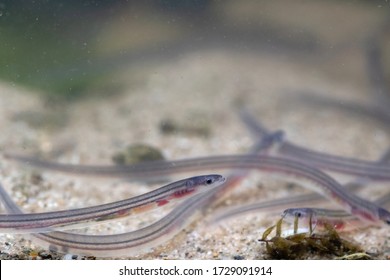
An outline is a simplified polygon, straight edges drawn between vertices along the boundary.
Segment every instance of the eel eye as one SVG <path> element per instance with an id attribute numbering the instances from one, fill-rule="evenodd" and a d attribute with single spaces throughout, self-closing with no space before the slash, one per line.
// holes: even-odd
<path id="1" fill-rule="evenodd" d="M 210 178 L 211 179 L 207 179 L 205 183 L 207 184 L 205 185 L 211 185 L 214 181 L 214 180 Z"/>

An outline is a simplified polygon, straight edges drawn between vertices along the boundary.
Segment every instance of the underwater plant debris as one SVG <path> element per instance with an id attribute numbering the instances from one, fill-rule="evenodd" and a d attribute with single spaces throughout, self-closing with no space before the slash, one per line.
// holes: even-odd
<path id="1" fill-rule="evenodd" d="M 332 226 L 328 224 L 325 225 L 325 232 L 320 234 L 298 233 L 284 237 L 281 236 L 281 224 L 283 219 L 280 219 L 276 225 L 270 227 L 265 230 L 262 237 L 259 241 L 266 243 L 266 252 L 269 259 L 300 259 L 315 258 L 319 257 L 324 258 L 337 257 L 340 259 L 368 259 L 371 257 L 365 253 L 361 247 L 340 237 L 336 230 Z M 272 232 L 276 226 L 276 235 L 270 239 L 267 239 L 268 235 Z"/>

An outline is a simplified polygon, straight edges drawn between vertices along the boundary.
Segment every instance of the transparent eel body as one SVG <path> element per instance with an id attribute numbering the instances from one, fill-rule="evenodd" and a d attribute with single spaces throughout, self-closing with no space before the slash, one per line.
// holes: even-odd
<path id="1" fill-rule="evenodd" d="M 40 244 L 44 246 L 48 245 L 50 250 L 65 253 L 77 253 L 104 257 L 113 256 L 130 256 L 142 253 L 170 239 L 180 231 L 194 219 L 195 214 L 202 210 L 216 200 L 222 195 L 232 188 L 247 174 L 248 169 L 232 172 L 229 177 L 230 179 L 221 185 L 206 192 L 202 192 L 191 197 L 180 204 L 164 217 L 146 227 L 130 232 L 118 234 L 106 235 L 92 235 L 69 233 L 70 232 L 55 231 L 44 233 L 31 233 L 32 237 Z M 22 212 L 0 184 L 0 199 L 10 213 L 22 214 Z M 261 149 L 261 146 L 257 148 Z"/>
<path id="2" fill-rule="evenodd" d="M 373 223 L 384 222 L 389 224 L 390 214 L 386 209 L 381 208 L 374 204 L 358 197 L 347 191 L 336 181 L 328 175 L 317 169 L 293 160 L 263 155 L 251 155 L 224 156 L 208 157 L 201 160 L 197 159 L 197 166 L 192 161 L 181 160 L 179 164 L 161 165 L 161 163 L 148 163 L 146 170 L 144 164 L 140 165 L 127 166 L 126 171 L 131 170 L 133 175 L 138 175 L 138 178 L 146 178 L 150 176 L 158 176 L 181 172 L 185 172 L 207 168 L 225 169 L 234 170 L 233 174 L 221 186 L 194 196 L 188 199 L 175 208 L 168 214 L 158 221 L 144 228 L 128 233 L 109 235 L 87 235 L 56 231 L 45 233 L 34 233 L 33 236 L 49 244 L 51 249 L 56 251 L 89 254 L 100 256 L 119 255 L 123 254 L 129 255 L 169 239 L 186 225 L 196 213 L 218 199 L 252 169 L 262 171 L 267 174 L 274 173 L 286 175 L 301 182 L 309 182 L 308 186 L 336 201 L 348 211 L 362 219 Z M 7 210 L 20 213 L 8 196 Z M 1 197 L 3 201 L 7 199 L 7 194 L 3 193 Z"/>
<path id="3" fill-rule="evenodd" d="M 297 160 L 318 168 L 336 172 L 370 178 L 372 180 L 381 180 L 386 181 L 390 180 L 390 165 L 379 162 L 356 159 L 347 157 L 343 157 L 315 151 L 293 144 L 286 140 L 282 140 L 277 149 L 277 153 L 280 155 Z M 241 119 L 256 139 L 263 136 L 267 135 L 269 132 L 264 126 L 245 110 L 241 110 L 240 115 Z"/>
<path id="4" fill-rule="evenodd" d="M 312 193 L 308 194 L 285 197 L 277 199 L 265 201 L 261 201 L 254 203 L 232 207 L 223 210 L 217 213 L 210 219 L 209 223 L 212 224 L 218 223 L 223 220 L 230 219 L 239 215 L 250 213 L 258 213 L 259 211 L 270 210 L 283 210 L 282 207 L 288 207 L 293 205 L 318 202 L 324 200 L 324 197 L 317 193 Z M 369 179 L 360 177 L 344 185 L 347 190 L 356 192 L 359 188 L 360 189 L 369 183 Z M 378 159 L 378 164 L 388 164 L 390 161 L 390 148 Z M 379 205 L 383 205 L 387 203 L 386 199 L 390 200 L 389 194 L 382 199 L 380 199 L 375 202 Z M 348 219 L 354 218 L 354 220 L 358 220 L 357 219 L 344 211 L 340 211 L 343 215 L 348 217 Z"/>
<path id="5" fill-rule="evenodd" d="M 324 230 L 326 225 L 330 225 L 334 228 L 339 231 L 346 231 L 355 229 L 363 226 L 362 221 L 344 211 L 340 210 L 328 209 L 324 208 L 304 207 L 297 208 L 289 208 L 283 211 L 282 218 L 283 216 L 283 221 L 293 224 L 297 227 L 298 220 L 304 222 L 304 228 L 309 229 L 310 234 L 316 229 L 320 230 Z M 390 203 L 390 193 L 389 193 L 374 202 L 379 205 L 384 205 Z M 297 228 L 293 229 L 296 233 Z M 301 224 L 300 228 L 302 228 L 302 222 Z"/>
<path id="6" fill-rule="evenodd" d="M 45 233 L 32 233 L 33 238 L 40 244 L 44 245 L 49 245 L 49 249 L 60 252 L 66 253 L 70 252 L 74 253 L 91 254 L 97 256 L 107 256 L 134 255 L 145 251 L 170 239 L 176 234 L 192 220 L 196 213 L 213 202 L 230 189 L 234 187 L 248 172 L 248 170 L 239 170 L 231 173 L 229 182 L 226 182 L 218 187 L 191 197 L 174 209 L 164 217 L 156 222 L 148 226 L 135 231 L 120 234 L 106 235 L 87 235 L 56 231 Z M 11 213 L 22 214 L 21 210 L 12 200 L 0 184 L 0 198 L 7 210 Z M 272 135 L 265 137 L 253 148 L 253 152 L 260 152 L 266 149 L 273 144 L 275 137 Z"/>
<path id="7" fill-rule="evenodd" d="M 202 165 L 206 164 L 205 169 L 210 168 L 208 161 L 208 157 L 201 157 L 188 159 L 168 161 L 158 161 L 151 163 L 143 163 L 134 165 L 114 166 L 79 165 L 60 163 L 50 161 L 42 160 L 38 158 L 22 155 L 8 153 L 3 156 L 9 159 L 25 164 L 32 167 L 59 172 L 85 176 L 121 177 L 133 180 L 151 180 L 180 171 L 184 172 L 185 170 L 192 171 L 196 169 L 201 170 Z M 368 161 L 351 158 L 332 155 L 315 151 L 300 147 L 287 141 L 283 141 L 278 148 L 278 153 L 284 157 L 288 157 L 294 160 L 299 161 L 318 168 L 351 175 L 366 177 L 373 180 L 384 181 L 390 181 L 390 165 L 379 164 L 373 161 Z M 222 162 L 224 157 L 228 158 L 235 155 L 220 156 Z M 218 168 L 217 163 L 213 163 L 212 168 Z M 223 163 L 220 168 L 224 168 Z"/>
<path id="8" fill-rule="evenodd" d="M 133 231 L 119 234 L 103 235 L 95 235 L 79 234 L 59 231 L 55 231 L 42 233 L 32 233 L 30 234 L 37 243 L 43 246 L 47 246 L 50 250 L 64 253 L 81 254 L 105 257 L 112 256 L 130 256 L 142 253 L 170 239 L 191 221 L 189 217 L 193 216 L 200 207 L 207 204 L 215 193 L 211 191 L 198 194 L 188 199 L 175 208 L 168 214 L 156 222 L 146 227 Z M 20 214 L 24 213 L 12 200 L 4 189 L 0 183 L 0 198 L 9 213 Z"/>
<path id="9" fill-rule="evenodd" d="M 80 174 L 94 172 L 101 175 L 106 175 L 139 179 L 157 178 L 168 174 L 194 171 L 216 169 L 251 169 L 271 173 L 287 175 L 291 178 L 305 179 L 311 182 L 305 186 L 327 197 L 338 204 L 348 212 L 359 217 L 361 219 L 374 223 L 382 221 L 388 224 L 390 221 L 390 214 L 387 210 L 380 207 L 347 191 L 334 179 L 322 171 L 296 159 L 264 155 L 251 155 L 234 155 L 214 156 L 192 159 L 187 159 L 163 162 L 157 162 L 124 166 L 101 167 L 64 165 L 58 164 L 57 165 L 45 164 L 40 167 L 46 168 L 55 167 L 57 170 L 73 172 L 77 171 Z M 375 162 L 375 166 L 388 168 L 388 165 L 379 165 Z M 362 172 L 364 177 L 367 173 Z"/>
<path id="10" fill-rule="evenodd" d="M 223 183 L 225 179 L 223 176 L 215 174 L 192 177 L 174 182 L 147 193 L 127 199 L 111 203 L 96 206 L 67 210 L 38 213 L 24 214 L 4 214 L 0 215 L 0 232 L 40 232 L 53 230 L 53 228 L 58 229 L 67 228 L 70 226 L 75 229 L 81 222 L 83 227 L 88 223 L 95 221 L 103 221 L 107 220 L 139 213 L 148 210 L 165 205 L 171 201 L 183 198 L 197 193 L 206 191 Z"/>

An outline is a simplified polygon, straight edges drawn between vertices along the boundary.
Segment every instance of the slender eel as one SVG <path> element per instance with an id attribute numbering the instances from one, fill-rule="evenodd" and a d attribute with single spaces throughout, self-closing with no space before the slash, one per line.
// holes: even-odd
<path id="1" fill-rule="evenodd" d="M 135 231 L 120 234 L 104 235 L 88 235 L 57 231 L 42 233 L 32 233 L 31 235 L 37 243 L 43 246 L 48 245 L 49 249 L 55 251 L 64 253 L 83 254 L 106 257 L 111 256 L 127 256 L 139 254 L 169 239 L 191 221 L 189 218 L 198 210 L 210 200 L 214 193 L 214 190 L 208 192 L 200 193 L 188 199 L 175 208 L 167 215 L 153 224 Z M 22 212 L 19 208 L 12 200 L 4 189 L 0 183 L 0 198 L 7 210 L 11 213 L 22 214 Z"/>
<path id="2" fill-rule="evenodd" d="M 212 188 L 222 184 L 225 180 L 224 176 L 213 174 L 193 177 L 177 181 L 169 184 L 147 193 L 127 199 L 111 203 L 95 206 L 69 210 L 27 214 L 18 214 L 0 215 L 0 231 L 15 232 L 40 232 L 53 230 L 53 228 L 58 229 L 66 228 L 70 226 L 75 227 L 77 223 L 83 222 L 83 226 L 89 222 L 106 220 L 138 213 L 167 204 L 172 200 L 183 198 L 201 192 L 208 191 Z"/>
<path id="3" fill-rule="evenodd" d="M 208 161 L 207 157 L 168 161 L 158 161 L 151 163 L 143 163 L 134 165 L 112 166 L 77 165 L 60 163 L 42 160 L 38 158 L 11 153 L 4 153 L 5 158 L 37 168 L 71 174 L 87 176 L 122 177 L 134 180 L 154 180 L 162 176 L 174 173 L 178 170 L 181 172 L 185 171 L 202 170 L 202 166 Z M 288 157 L 297 161 L 300 161 L 315 167 L 341 173 L 370 178 L 372 180 L 377 180 L 390 181 L 390 165 L 381 164 L 376 162 L 332 155 L 315 151 L 301 147 L 284 140 L 279 144 L 278 153 L 284 157 Z M 241 112 L 241 118 L 257 138 L 269 134 L 267 130 L 246 112 Z M 231 155 L 219 156 L 221 161 L 229 159 Z M 218 168 L 217 163 L 213 163 L 212 168 Z M 216 161 L 214 156 L 210 161 Z M 283 134 L 279 132 L 281 139 Z M 204 166 L 205 170 L 210 166 Z"/>
<path id="4" fill-rule="evenodd" d="M 229 155 L 209 157 L 202 157 L 187 159 L 167 161 L 160 161 L 130 165 L 116 166 L 109 165 L 105 166 L 89 165 L 81 165 L 60 163 L 42 160 L 34 157 L 12 154 L 8 153 L 5 157 L 30 166 L 36 168 L 58 172 L 84 176 L 119 177 L 126 178 L 132 180 L 143 180 L 141 181 L 154 180 L 162 176 L 178 172 L 200 170 L 210 168 L 218 168 L 218 157 L 221 162 L 230 158 L 241 155 Z M 376 180 L 390 181 L 390 165 L 379 164 L 376 162 L 336 156 L 318 152 L 303 148 L 287 142 L 283 142 L 278 150 L 280 154 L 316 167 L 321 168 L 341 173 L 365 177 Z M 220 168 L 225 168 L 223 163 Z M 212 166 L 203 164 L 211 164 L 213 161 Z"/>
<path id="5" fill-rule="evenodd" d="M 331 225 L 336 229 L 340 231 L 345 231 L 357 228 L 363 226 L 360 220 L 346 212 L 342 210 L 337 210 L 321 208 L 309 207 L 301 207 L 297 208 L 289 208 L 285 210 L 282 215 L 284 221 L 291 223 L 294 223 L 294 233 L 297 229 L 298 220 L 305 220 L 309 228 L 310 234 L 316 228 L 323 229 L 327 225 Z M 378 205 L 384 206 L 390 202 L 390 193 L 385 194 L 387 195 L 382 196 L 374 202 Z M 390 149 L 380 158 L 379 162 L 384 164 L 389 162 L 390 158 Z M 358 179 L 357 181 L 349 184 L 357 185 L 361 185 L 363 183 Z"/>
<path id="6" fill-rule="evenodd" d="M 254 169 L 262 171 L 286 175 L 306 179 L 312 182 L 307 187 L 312 189 L 326 196 L 343 207 L 348 212 L 372 223 L 382 221 L 386 223 L 390 223 L 390 213 L 386 210 L 345 190 L 338 182 L 328 175 L 318 169 L 306 164 L 302 161 L 296 159 L 263 155 L 230 155 L 228 156 L 215 156 L 193 159 L 188 159 L 165 162 L 157 162 L 116 167 L 85 167 L 85 169 L 80 168 L 79 172 L 92 171 L 102 175 L 103 173 L 137 179 L 157 177 L 173 173 L 176 173 L 208 169 Z M 62 171 L 73 171 L 76 169 L 70 165 L 64 165 Z M 380 170 L 390 169 L 388 165 L 379 165 L 375 162 L 375 166 L 385 168 Z M 387 176 L 390 180 L 390 173 L 386 173 Z M 363 172 L 359 174 L 367 175 L 368 173 Z M 371 169 L 375 171 L 380 169 Z"/>
<path id="7" fill-rule="evenodd" d="M 235 171 L 229 176 L 230 180 L 219 187 L 211 189 L 210 191 L 198 194 L 190 198 L 181 204 L 160 220 L 144 228 L 131 232 L 121 234 L 97 236 L 76 234 L 63 232 L 33 233 L 33 237 L 40 243 L 49 244 L 50 249 L 57 251 L 88 254 L 92 254 L 96 256 L 106 256 L 133 255 L 159 244 L 171 238 L 188 223 L 197 211 L 202 209 L 217 199 L 243 177 L 249 171 L 247 169 Z M 12 200 L 0 185 L 0 197 L 9 212 L 14 213 L 22 213 L 18 207 Z M 273 140 L 270 137 L 271 141 L 265 139 L 255 146 L 254 151 L 258 152 L 266 149 L 271 145 Z"/>
<path id="8" fill-rule="evenodd" d="M 210 175 L 198 176 L 178 181 L 167 185 L 151 192 L 132 198 L 120 201 L 97 206 L 63 211 L 57 211 L 41 213 L 13 215 L 0 215 L 0 231 L 17 232 L 38 232 L 70 228 L 68 226 L 77 227 L 73 225 L 77 223 L 78 227 L 82 227 L 78 223 L 83 222 L 83 227 L 87 222 L 100 221 L 127 216 L 131 214 L 137 214 L 146 210 L 164 205 L 174 199 L 178 199 L 194 193 L 210 190 L 210 188 L 220 184 L 225 180 L 222 175 Z M 265 149 L 269 147 L 280 138 L 279 133 L 269 134 L 261 140 L 261 143 L 256 145 L 254 149 Z"/>
<path id="9" fill-rule="evenodd" d="M 33 236 L 50 244 L 53 250 L 64 252 L 91 254 L 98 256 L 133 254 L 169 239 L 189 222 L 194 213 L 208 205 L 220 197 L 226 190 L 227 186 L 234 183 L 233 178 L 222 185 L 207 192 L 201 193 L 190 198 L 182 203 L 159 221 L 139 230 L 127 233 L 111 235 L 96 236 L 68 233 L 64 232 L 34 233 Z M 236 180 L 250 169 L 258 169 L 267 173 L 272 172 L 308 179 L 312 185 L 318 185 L 330 197 L 336 196 L 342 202 L 347 202 L 346 208 L 357 214 L 360 218 L 367 219 L 373 222 L 381 220 L 388 223 L 390 215 L 387 211 L 346 192 L 337 182 L 323 172 L 295 161 L 266 156 L 246 155 L 244 156 L 218 157 L 208 157 L 203 163 L 208 167 L 234 169 L 233 176 Z M 162 174 L 161 165 L 158 170 L 148 169 L 148 174 Z M 188 171 L 188 167 L 181 165 L 181 168 L 175 167 L 175 171 Z M 3 193 L 0 198 L 7 199 L 7 194 Z M 200 167 L 191 165 L 192 170 Z M 200 168 L 205 168 L 204 164 Z"/>
<path id="10" fill-rule="evenodd" d="M 305 224 L 307 224 L 311 232 L 315 229 L 323 229 L 325 225 L 330 225 L 337 230 L 344 231 L 351 230 L 362 226 L 362 222 L 354 216 L 342 210 L 336 210 L 323 208 L 303 207 L 297 208 L 289 208 L 285 210 L 282 215 L 284 221 L 296 224 L 298 220 L 304 220 Z M 374 202 L 378 205 L 387 205 L 390 201 L 390 193 L 389 193 Z M 294 230 L 297 231 L 296 227 Z"/>
<path id="11" fill-rule="evenodd" d="M 223 220 L 230 219 L 234 217 L 252 212 L 256 213 L 263 210 L 267 210 L 268 211 L 273 209 L 277 210 L 281 210 L 281 208 L 291 206 L 289 205 L 298 204 L 311 203 L 324 200 L 324 197 L 317 193 L 311 193 L 309 194 L 301 195 L 285 197 L 277 199 L 271 200 L 261 201 L 245 205 L 238 206 L 232 207 L 228 209 L 224 209 L 218 213 L 215 214 L 210 220 L 210 224 L 218 223 Z M 367 178 L 360 178 L 360 177 L 344 185 L 344 187 L 350 191 L 355 191 L 361 188 L 368 183 Z M 381 164 L 388 164 L 390 161 L 390 148 L 379 158 L 378 163 Z M 280 138 L 278 142 L 282 141 Z M 384 205 L 377 202 L 380 205 Z"/>
<path id="12" fill-rule="evenodd" d="M 300 147 L 285 140 L 281 142 L 277 152 L 284 157 L 287 157 L 302 162 L 315 167 L 341 173 L 365 177 L 369 178 L 372 180 L 383 180 L 387 181 L 390 180 L 390 165 L 376 162 L 362 160 L 351 158 L 332 155 L 311 150 L 306 148 Z M 267 129 L 265 128 L 246 111 L 241 111 L 240 115 L 243 122 L 250 130 L 256 138 L 260 137 L 269 133 Z"/>

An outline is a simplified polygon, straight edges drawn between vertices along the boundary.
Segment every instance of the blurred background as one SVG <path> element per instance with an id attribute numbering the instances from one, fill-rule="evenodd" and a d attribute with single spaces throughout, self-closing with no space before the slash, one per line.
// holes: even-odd
<path id="1" fill-rule="evenodd" d="M 390 54 L 388 16 L 390 9 L 388 1 L 359 1 L 355 0 L 327 1 L 318 0 L 312 1 L 256 1 L 252 0 L 234 1 L 190 0 L 103 1 L 51 0 L 23 1 L 1 0 L 0 5 L 0 79 L 4 82 L 29 88 L 50 100 L 73 100 L 80 97 L 119 94 L 130 85 L 136 84 L 146 72 L 154 71 L 150 65 L 177 57 L 194 50 L 205 49 L 232 49 L 238 52 L 259 51 L 268 52 L 272 55 L 288 55 L 314 65 L 316 70 L 326 70 L 334 75 L 359 81 L 364 75 L 365 53 L 371 45 L 374 55 L 381 56 L 388 82 Z"/>

